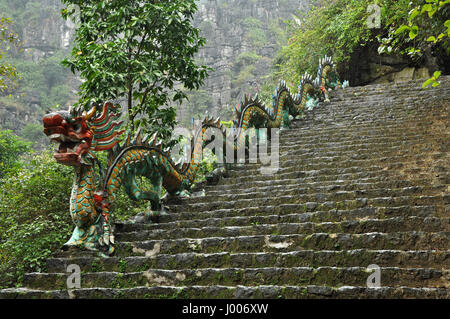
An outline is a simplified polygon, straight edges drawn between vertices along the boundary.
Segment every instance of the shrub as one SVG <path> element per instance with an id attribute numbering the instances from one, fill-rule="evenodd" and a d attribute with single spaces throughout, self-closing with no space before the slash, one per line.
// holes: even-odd
<path id="1" fill-rule="evenodd" d="M 68 240 L 73 227 L 69 214 L 69 202 L 72 179 L 72 169 L 56 163 L 49 152 L 36 156 L 27 163 L 27 168 L 23 167 L 12 174 L 8 174 L 4 179 L 0 189 L 0 286 L 20 286 L 24 272 L 42 270 L 45 258 L 49 256 L 54 249 L 58 248 Z"/>
<path id="2" fill-rule="evenodd" d="M 19 137 L 15 135 L 9 130 L 2 130 L 0 133 L 0 180 L 9 172 L 20 169 L 20 161 L 17 160 L 19 156 L 26 153 L 30 151 L 30 145 L 32 144 L 25 141 Z"/>

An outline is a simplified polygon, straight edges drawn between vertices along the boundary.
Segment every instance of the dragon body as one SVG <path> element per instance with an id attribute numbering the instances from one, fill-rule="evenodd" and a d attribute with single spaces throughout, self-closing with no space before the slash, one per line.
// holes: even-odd
<path id="1" fill-rule="evenodd" d="M 59 146 L 54 156 L 58 163 L 74 167 L 75 173 L 70 203 L 70 212 L 75 228 L 70 239 L 62 248 L 68 248 L 74 246 L 101 251 L 109 255 L 113 254 L 115 242 L 110 220 L 110 212 L 121 186 L 132 200 L 148 200 L 151 204 L 151 210 L 148 217 L 153 221 L 157 221 L 161 209 L 160 198 L 162 186 L 172 195 L 183 195 L 191 186 L 198 170 L 204 145 L 210 140 L 204 132 L 209 128 L 219 129 L 221 134 L 226 135 L 219 120 L 206 119 L 194 127 L 191 143 L 191 154 L 188 162 L 175 164 L 172 159 L 169 150 L 163 150 L 155 135 L 151 138 L 141 136 L 139 131 L 132 140 L 131 134 L 121 129 L 122 122 L 118 120 L 120 115 L 119 108 L 108 102 L 104 104 L 99 115 L 96 104 L 89 112 L 80 113 L 74 110 L 53 112 L 43 117 L 44 133 Z M 292 119 L 306 111 L 308 102 L 317 99 L 328 100 L 327 90 L 339 85 L 332 58 L 321 59 L 316 79 L 306 73 L 301 79 L 298 88 L 298 93 L 293 94 L 282 80 L 273 95 L 271 107 L 266 107 L 257 96 L 253 98 L 246 97 L 236 110 L 235 128 L 232 139 L 234 152 L 240 147 L 248 148 L 246 131 L 250 128 L 289 128 Z M 102 151 L 108 152 L 107 163 L 105 169 L 97 157 L 97 153 Z M 145 191 L 138 181 L 142 176 L 151 182 Z M 227 137 L 224 147 L 230 141 Z"/>

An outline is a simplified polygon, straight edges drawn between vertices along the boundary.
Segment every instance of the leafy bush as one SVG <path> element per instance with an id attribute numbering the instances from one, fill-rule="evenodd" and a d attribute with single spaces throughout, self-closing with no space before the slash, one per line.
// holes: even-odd
<path id="1" fill-rule="evenodd" d="M 28 122 L 25 126 L 21 131 L 21 136 L 25 139 L 33 143 L 33 148 L 36 149 L 40 149 L 45 146 L 48 145 L 48 141 L 49 141 L 45 134 L 43 132 L 42 126 L 40 123 L 34 122 Z"/>
<path id="2" fill-rule="evenodd" d="M 24 272 L 42 271 L 45 265 L 45 259 L 49 257 L 53 251 L 57 250 L 69 239 L 74 227 L 69 212 L 69 202 L 74 173 L 72 168 L 57 163 L 50 152 L 45 152 L 41 155 L 34 155 L 32 159 L 22 164 L 13 172 L 6 175 L 0 187 L 0 288 L 7 287 L 20 286 Z M 132 201 L 121 189 L 114 204 L 112 215 L 115 221 L 124 220 L 147 208 L 148 203 Z"/>
<path id="3" fill-rule="evenodd" d="M 0 278 L 1 286 L 10 286 L 21 285 L 23 273 L 27 271 L 37 271 L 42 270 L 44 260 L 55 249 L 60 247 L 69 237 L 73 227 L 69 212 L 69 200 L 73 175 L 71 168 L 56 163 L 49 152 L 36 156 L 27 163 L 27 168 L 23 167 L 12 174 L 8 174 L 4 179 L 0 189 Z"/>
<path id="4" fill-rule="evenodd" d="M 423 57 L 426 51 L 432 50 L 441 51 L 442 55 L 450 56 L 450 20 L 447 19 L 450 13 L 450 0 L 441 1 L 435 0 L 427 0 L 423 1 L 409 2 L 409 14 L 396 21 L 390 23 L 388 34 L 384 37 L 377 37 L 381 44 L 378 50 L 379 53 L 398 53 L 409 56 L 414 60 L 418 61 Z M 439 85 L 438 80 L 442 72 L 436 70 L 431 78 L 424 83 L 423 87 L 430 85 L 435 87 Z"/>
<path id="5" fill-rule="evenodd" d="M 20 168 L 20 163 L 18 160 L 19 156 L 30 151 L 30 143 L 27 142 L 15 135 L 9 130 L 2 130 L 0 133 L 0 179 L 5 176 L 9 172 L 11 172 Z"/>
<path id="6" fill-rule="evenodd" d="M 289 28 L 292 36 L 287 46 L 283 48 L 281 53 L 284 61 L 281 65 L 281 70 L 282 78 L 291 79 L 299 79 L 304 72 L 308 72 L 315 75 L 319 59 L 326 54 L 331 55 L 337 63 L 347 61 L 356 46 L 369 40 L 371 33 L 370 29 L 366 26 L 366 20 L 368 16 L 367 7 L 372 1 L 366 0 L 352 1 L 354 0 L 336 0 L 338 1 L 328 2 L 319 6 L 315 6 L 297 21 L 291 21 Z"/>
<path id="7" fill-rule="evenodd" d="M 216 168 L 217 168 L 217 157 L 213 154 L 211 150 L 207 149 L 204 149 L 203 153 L 202 160 L 199 165 L 198 171 L 194 181 L 195 183 L 199 183 L 206 180 L 206 175 L 211 172 Z"/>
<path id="8" fill-rule="evenodd" d="M 357 48 L 372 45 L 376 48 L 381 44 L 387 49 L 381 53 L 395 51 L 389 47 L 389 32 L 395 32 L 398 26 L 408 23 L 410 9 L 436 0 L 380 0 L 376 2 L 381 8 L 381 19 L 382 25 L 381 29 L 369 28 L 367 21 L 371 13 L 368 9 L 369 5 L 373 4 L 373 0 L 337 0 L 324 3 L 316 0 L 320 5 L 315 6 L 303 16 L 290 22 L 289 30 L 291 35 L 288 45 L 284 47 L 281 53 L 281 59 L 279 77 L 286 79 L 299 79 L 305 71 L 315 75 L 319 59 L 326 54 L 333 57 L 334 61 L 345 68 L 353 53 Z M 428 34 L 439 34 L 437 30 L 444 30 L 445 15 L 448 10 L 442 10 L 436 14 L 436 21 L 426 22 L 425 20 L 417 21 L 423 29 L 429 30 L 413 40 L 408 36 L 397 39 L 395 45 L 399 47 L 400 51 L 411 45 L 414 40 L 415 46 L 425 46 Z"/>

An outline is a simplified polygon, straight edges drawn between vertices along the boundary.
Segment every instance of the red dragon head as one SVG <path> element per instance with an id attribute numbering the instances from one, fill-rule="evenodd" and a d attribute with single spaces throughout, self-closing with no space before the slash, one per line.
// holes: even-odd
<path id="1" fill-rule="evenodd" d="M 58 163 L 71 166 L 92 165 L 88 157 L 95 158 L 91 151 L 100 151 L 112 149 L 119 141 L 119 138 L 123 131 L 118 130 L 122 122 L 113 121 L 121 115 L 111 103 L 104 104 L 102 113 L 99 117 L 95 117 L 96 109 L 94 105 L 90 111 L 80 114 L 75 111 L 59 111 L 48 114 L 43 118 L 44 132 L 51 140 L 59 145 L 57 152 L 53 155 Z"/>

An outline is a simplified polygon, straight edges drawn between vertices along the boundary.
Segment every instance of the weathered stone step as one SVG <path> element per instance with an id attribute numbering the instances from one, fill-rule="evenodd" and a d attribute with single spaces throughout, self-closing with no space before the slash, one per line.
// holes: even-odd
<path id="1" fill-rule="evenodd" d="M 374 288 L 345 286 L 340 288 L 336 288 L 321 286 L 290 286 L 286 285 L 280 286 L 219 286 L 210 285 L 206 286 L 195 286 L 179 287 L 167 286 L 127 288 L 123 289 L 108 288 L 74 289 L 70 291 L 64 290 L 56 290 L 48 291 L 24 289 L 24 288 L 0 290 L 0 299 L 67 299 L 71 298 L 76 299 L 174 299 L 256 299 L 315 299 L 319 298 L 342 299 L 387 299 L 409 299 L 450 299 L 450 289 L 442 288 L 414 288 L 402 287 L 396 288 L 388 287 Z"/>
<path id="2" fill-rule="evenodd" d="M 309 127 L 314 125 L 317 120 L 323 121 L 330 117 L 334 117 L 344 112 L 351 113 L 346 115 L 355 117 L 360 115 L 359 110 L 355 104 L 354 109 L 340 108 L 338 106 L 334 108 L 327 106 L 322 106 L 307 113 L 304 118 L 299 118 L 292 121 L 291 129 L 287 130 L 282 130 L 280 139 L 298 136 L 301 132 L 304 137 L 314 137 L 318 135 L 329 134 L 333 134 L 333 128 L 338 129 L 344 134 L 353 133 L 358 131 L 364 134 L 366 132 L 378 131 L 382 136 L 385 133 L 381 130 L 384 123 L 387 132 L 399 133 L 395 128 L 404 127 L 411 123 L 411 129 L 406 131 L 410 133 L 419 132 L 424 128 L 430 128 L 432 123 L 416 121 L 418 114 L 413 114 L 413 108 L 406 110 L 403 120 L 389 117 L 383 120 L 384 122 L 378 121 L 372 117 L 367 121 L 352 126 L 348 126 L 338 121 L 332 121 L 330 126 L 319 125 L 317 133 Z M 439 108 L 433 106 L 428 109 L 435 112 L 434 117 L 445 119 L 448 116 L 441 107 Z"/>
<path id="3" fill-rule="evenodd" d="M 364 156 L 365 159 L 369 154 L 376 155 L 379 157 L 386 157 L 404 154 L 407 155 L 417 154 L 415 148 L 424 148 L 427 146 L 423 143 L 425 138 L 423 136 L 419 142 L 404 141 L 396 145 L 384 143 L 384 148 L 373 147 L 375 145 L 364 144 L 366 147 L 361 148 L 360 152 L 355 153 L 353 149 L 347 147 L 343 149 L 331 146 L 326 149 L 319 152 L 314 148 L 318 147 L 315 145 L 311 148 L 306 148 L 290 147 L 286 149 L 281 149 L 279 155 L 280 159 L 284 160 L 294 155 L 296 159 L 310 161 L 318 159 L 330 157 L 334 158 L 343 157 L 349 157 L 355 159 L 359 159 Z M 428 156 L 432 156 L 443 153 L 448 156 L 445 152 L 432 151 Z M 443 142 L 442 144 L 443 148 L 445 145 Z"/>
<path id="4" fill-rule="evenodd" d="M 190 269 L 213 268 L 254 268 L 277 267 L 319 267 L 323 266 L 338 267 L 367 267 L 373 263 L 381 267 L 407 267 L 418 268 L 422 267 L 439 269 L 450 268 L 450 250 L 443 251 L 426 250 L 422 251 L 378 250 L 356 249 L 358 250 L 329 251 L 325 250 L 321 251 L 310 250 L 286 252 L 231 253 L 225 252 L 208 254 L 194 253 L 183 253 L 171 255 L 161 254 L 151 257 L 127 257 L 121 258 L 115 257 L 105 258 L 95 257 L 51 258 L 47 260 L 46 269 L 48 273 L 61 273 L 66 271 L 68 266 L 74 264 L 78 265 L 83 272 L 140 272 L 152 269 Z"/>
<path id="5" fill-rule="evenodd" d="M 399 104 L 395 105 L 385 104 L 383 109 L 373 109 L 372 104 L 365 104 L 365 110 L 360 110 L 362 102 L 356 102 L 353 104 L 355 111 L 350 113 L 349 110 L 353 105 L 349 103 L 342 105 L 345 109 L 340 109 L 332 105 L 326 109 L 322 108 L 312 112 L 303 119 L 298 120 L 305 124 L 302 125 L 303 129 L 311 129 L 315 127 L 319 130 L 326 128 L 347 126 L 352 125 L 358 126 L 368 124 L 381 124 L 385 122 L 389 125 L 396 123 L 419 122 L 421 118 L 419 111 L 426 112 L 434 109 L 432 108 L 420 108 L 420 105 L 410 105 L 410 110 L 406 111 L 399 111 L 395 109 L 403 106 Z M 437 117 L 443 118 L 440 112 Z M 424 101 L 424 103 L 428 103 L 430 101 Z M 437 111 L 442 112 L 442 110 Z"/>
<path id="6" fill-rule="evenodd" d="M 261 208 L 257 207 L 240 209 L 226 209 L 200 213 L 196 212 L 186 213 L 172 213 L 161 217 L 160 223 L 156 224 L 132 223 L 115 223 L 116 232 L 129 232 L 163 228 L 173 225 L 189 225 L 196 224 L 200 225 L 205 224 L 210 226 L 225 225 L 241 225 L 262 224 L 276 220 L 280 223 L 303 223 L 312 222 L 316 223 L 331 222 L 339 222 L 353 220 L 381 219 L 399 217 L 414 217 L 429 218 L 439 216 L 438 211 L 435 206 L 425 206 L 383 207 L 368 207 L 350 210 L 339 210 L 333 209 L 321 211 L 307 212 L 301 212 L 306 208 L 298 205 L 282 205 L 274 207 L 272 206 Z M 311 204 L 306 209 L 315 210 Z"/>
<path id="7" fill-rule="evenodd" d="M 250 214 L 240 214 L 234 210 L 222 210 L 218 212 L 169 214 L 171 215 L 162 216 L 160 223 L 132 223 L 128 222 L 115 224 L 116 233 L 122 233 L 164 229 L 185 228 L 228 226 L 243 226 L 280 223 L 286 224 L 297 223 L 339 223 L 349 221 L 382 220 L 392 218 L 411 218 L 415 217 L 426 219 L 427 224 L 433 219 L 437 212 L 435 207 L 431 206 L 422 206 L 416 207 L 404 206 L 406 207 L 382 208 L 363 208 L 352 210 L 339 210 L 317 211 L 305 213 L 291 213 L 296 211 L 296 207 L 289 207 L 282 211 L 274 211 L 269 209 L 262 211 L 255 212 L 250 209 L 243 209 L 240 213 L 247 212 Z"/>
<path id="8" fill-rule="evenodd" d="M 272 220 L 272 224 L 249 224 L 230 226 L 202 226 L 200 222 L 196 227 L 187 228 L 184 224 L 173 225 L 169 228 L 162 227 L 149 230 L 132 232 L 120 232 L 116 234 L 116 240 L 125 242 L 167 239 L 219 237 L 253 236 L 258 235 L 279 235 L 302 234 L 327 233 L 348 233 L 357 234 L 373 232 L 389 233 L 394 232 L 402 232 L 419 230 L 426 232 L 450 232 L 450 218 L 443 218 L 397 217 L 381 220 L 374 219 L 370 220 L 353 220 L 340 222 L 312 223 L 282 223 L 277 220 Z"/>
<path id="9" fill-rule="evenodd" d="M 362 178 L 358 180 L 346 180 L 320 181 L 305 183 L 299 178 L 292 179 L 288 179 L 281 181 L 273 181 L 273 183 L 267 183 L 264 181 L 258 181 L 251 184 L 233 185 L 229 184 L 221 185 L 207 185 L 203 186 L 205 193 L 209 195 L 230 193 L 235 194 L 258 191 L 267 192 L 278 189 L 298 187 L 300 193 L 306 188 L 313 190 L 324 190 L 329 192 L 334 190 L 337 191 L 341 190 L 345 191 L 358 190 L 363 190 L 377 188 L 384 188 L 424 187 L 431 184 L 423 179 L 418 180 L 414 179 L 407 181 L 399 178 L 395 179 L 387 179 L 381 180 L 375 177 L 369 178 Z M 372 186 L 365 186 L 367 185 L 374 185 Z"/>
<path id="10" fill-rule="evenodd" d="M 369 183 L 359 182 L 345 183 L 339 182 L 332 184 L 327 183 L 323 184 L 319 182 L 315 183 L 305 184 L 301 183 L 297 184 L 263 186 L 263 187 L 256 186 L 248 188 L 236 190 L 233 188 L 228 189 L 224 188 L 216 190 L 217 187 L 209 185 L 204 188 L 206 196 L 219 196 L 236 194 L 236 195 L 260 192 L 266 193 L 269 192 L 280 192 L 284 190 L 296 189 L 299 194 L 306 194 L 343 191 L 360 191 L 380 189 L 401 189 L 405 188 L 418 189 L 428 188 L 430 186 L 420 186 L 422 181 L 415 181 L 393 180 L 391 181 L 377 182 Z M 449 187 L 446 185 L 435 185 L 435 187 Z"/>
<path id="11" fill-rule="evenodd" d="M 317 143 L 305 144 L 301 141 L 292 142 L 292 144 L 283 143 L 283 145 L 280 149 L 280 154 L 286 153 L 296 154 L 292 152 L 302 153 L 301 152 L 305 153 L 314 151 L 317 152 L 322 151 L 326 152 L 328 151 L 343 152 L 356 151 L 359 149 L 364 150 L 368 148 L 374 151 L 385 151 L 386 147 L 395 154 L 395 149 L 398 148 L 401 150 L 411 150 L 413 146 L 415 148 L 429 149 L 429 144 L 426 137 L 422 136 L 418 136 L 416 140 L 393 140 L 393 142 L 387 142 L 380 139 L 380 142 L 374 142 L 362 140 L 350 141 L 347 143 L 335 143 L 326 141 L 321 143 Z M 441 145 L 445 146 L 449 143 L 446 142 Z"/>
<path id="12" fill-rule="evenodd" d="M 430 123 L 418 121 L 414 122 L 414 118 L 409 118 L 408 121 L 401 121 L 398 119 L 389 118 L 379 122 L 366 122 L 352 126 L 348 126 L 343 123 L 333 121 L 330 126 L 316 127 L 314 125 L 318 123 L 310 123 L 316 119 L 314 118 L 306 120 L 294 120 L 292 123 L 292 128 L 289 130 L 284 130 L 281 132 L 280 141 L 283 142 L 292 138 L 301 136 L 306 138 L 327 135 L 336 135 L 337 133 L 341 133 L 345 135 L 359 132 L 362 134 L 367 134 L 371 135 L 372 132 L 378 132 L 382 136 L 390 132 L 398 133 L 398 128 L 409 128 L 407 132 L 419 134 L 418 132 L 421 132 L 432 127 Z M 308 116 L 316 116 L 313 110 Z M 443 115 L 436 116 L 443 119 L 447 118 Z M 382 131 L 384 126 L 387 131 Z M 313 131 L 310 127 L 315 127 Z"/>
<path id="13" fill-rule="evenodd" d="M 439 205 L 443 206 L 449 204 L 450 195 L 420 196 L 409 196 L 381 197 L 369 198 L 363 195 L 350 199 L 346 199 L 328 200 L 327 194 L 316 194 L 312 196 L 308 195 L 292 196 L 282 196 L 261 198 L 255 203 L 255 199 L 243 199 L 236 201 L 213 202 L 197 203 L 192 203 L 188 205 L 169 205 L 170 211 L 177 212 L 199 212 L 210 211 L 220 209 L 234 209 L 254 207 L 257 203 L 258 207 L 278 206 L 284 204 L 298 204 L 298 212 L 304 212 L 318 210 L 334 209 L 339 210 L 344 210 L 367 207 L 394 207 L 411 205 L 412 206 L 435 205 Z"/>
<path id="14" fill-rule="evenodd" d="M 448 86 L 445 88 L 441 88 L 434 90 L 422 90 L 419 92 L 415 92 L 411 91 L 407 93 L 410 95 L 399 95 L 397 94 L 393 96 L 389 91 L 383 94 L 372 92 L 357 93 L 343 92 L 331 92 L 330 97 L 330 103 L 323 103 L 320 105 L 325 107 L 334 106 L 344 108 L 349 103 L 357 103 L 359 102 L 363 104 L 362 108 L 364 111 L 367 104 L 371 104 L 373 110 L 379 110 L 383 107 L 388 106 L 402 106 L 401 111 L 409 108 L 413 105 L 421 104 L 420 102 L 428 101 L 429 102 L 435 99 L 441 99 L 446 95 L 448 95 Z M 423 108 L 427 107 L 427 105 L 419 105 Z M 394 108 L 395 112 L 400 109 Z"/>
<path id="15" fill-rule="evenodd" d="M 340 159 L 344 163 L 347 159 L 358 160 L 364 160 L 377 158 L 381 160 L 396 156 L 417 156 L 420 150 L 423 146 L 418 149 L 414 148 L 413 149 L 406 147 L 398 148 L 400 147 L 393 147 L 386 145 L 384 149 L 375 152 L 373 149 L 365 148 L 356 153 L 352 150 L 329 150 L 321 152 L 318 152 L 314 150 L 308 150 L 304 149 L 300 150 L 291 150 L 280 154 L 279 158 L 282 162 L 294 158 L 299 161 L 304 161 L 305 163 L 312 162 L 319 162 L 336 161 Z M 450 156 L 447 152 L 441 151 L 430 151 L 427 157 L 436 160 L 444 159 L 447 160 Z M 242 165 L 231 165 L 231 170 L 238 170 L 242 168 Z M 261 167 L 261 164 L 253 164 L 248 163 L 248 168 L 257 168 L 257 165 Z"/>
<path id="16" fill-rule="evenodd" d="M 448 94 L 448 88 L 442 88 L 434 91 L 423 91 L 418 94 L 413 94 L 407 97 L 405 96 L 398 96 L 394 97 L 383 94 L 374 95 L 370 94 L 369 95 L 365 94 L 335 94 L 330 97 L 331 102 L 320 104 L 324 108 L 339 108 L 347 110 L 349 105 L 354 105 L 359 104 L 362 106 L 358 110 L 361 112 L 368 111 L 370 105 L 373 112 L 386 110 L 391 110 L 395 112 L 411 109 L 411 106 L 418 105 L 425 101 L 429 102 L 433 97 L 436 98 L 436 94 L 441 94 L 443 95 Z M 427 105 L 419 105 L 423 108 L 427 108 Z M 376 104 L 376 109 L 372 106 Z M 408 108 L 404 107 L 407 103 Z M 398 108 L 403 105 L 401 109 Z"/>
<path id="17" fill-rule="evenodd" d="M 386 136 L 390 133 L 399 134 L 399 130 L 408 134 L 425 134 L 433 131 L 432 122 L 425 124 L 419 122 L 415 124 L 408 120 L 399 125 L 399 120 L 386 120 L 387 123 L 368 123 L 366 122 L 357 124 L 353 123 L 349 125 L 345 123 L 327 123 L 318 127 L 315 126 L 309 127 L 307 123 L 313 120 L 298 120 L 294 121 L 290 130 L 283 130 L 280 134 L 280 146 L 283 147 L 286 141 L 295 142 L 300 140 L 311 141 L 320 140 L 327 137 L 336 138 L 341 134 L 345 137 L 359 133 L 362 136 L 375 136 L 377 135 L 381 137 Z M 445 123 L 448 119 L 443 118 L 439 120 Z M 382 130 L 384 124 L 386 125 L 386 131 Z M 314 133 L 311 133 L 314 128 Z"/>
<path id="18" fill-rule="evenodd" d="M 183 198 L 178 200 L 178 204 L 198 204 L 212 202 L 221 202 L 234 201 L 246 199 L 258 199 L 270 197 L 295 196 L 305 202 L 319 201 L 326 197 L 327 200 L 334 201 L 357 199 L 363 196 L 366 198 L 389 197 L 395 197 L 411 195 L 416 195 L 429 196 L 443 194 L 447 189 L 448 185 L 438 185 L 440 186 L 418 187 L 409 187 L 394 189 L 385 188 L 356 190 L 354 191 L 332 190 L 330 191 L 326 189 L 319 190 L 290 187 L 273 189 L 266 193 L 262 192 L 249 192 L 241 194 L 206 195 L 202 197 L 191 197 Z"/>
<path id="19" fill-rule="evenodd" d="M 296 179 L 296 183 L 330 182 L 343 181 L 351 182 L 352 181 L 358 181 L 372 178 L 376 181 L 382 181 L 388 179 L 394 179 L 401 178 L 399 173 L 393 169 L 405 167 L 403 163 L 389 164 L 390 170 L 385 167 L 377 165 L 367 167 L 363 169 L 359 167 L 318 169 L 306 171 L 291 172 L 276 174 L 261 174 L 254 176 L 241 176 L 222 178 L 217 185 L 239 185 L 249 187 L 258 183 L 265 186 L 272 185 L 289 184 L 291 180 Z M 430 180 L 429 174 L 422 173 L 420 168 L 406 168 L 402 171 L 404 176 L 411 173 L 416 179 Z"/>
<path id="20" fill-rule="evenodd" d="M 432 166 L 428 164 L 418 156 L 416 160 L 409 161 L 405 158 L 399 157 L 399 160 L 395 162 L 372 160 L 359 160 L 349 161 L 341 166 L 335 163 L 303 163 L 295 160 L 291 161 L 288 167 L 276 167 L 276 164 L 272 164 L 276 171 L 268 175 L 268 171 L 257 168 L 249 167 L 247 171 L 241 172 L 231 172 L 225 177 L 218 181 L 218 185 L 224 185 L 232 183 L 250 183 L 258 181 L 262 181 L 289 180 L 295 178 L 303 178 L 303 182 L 309 183 L 319 181 L 331 181 L 335 178 L 341 176 L 340 180 L 351 177 L 356 181 L 361 178 L 374 177 L 391 177 L 396 180 L 401 173 L 405 176 L 422 174 L 426 172 L 430 172 L 427 179 L 433 178 L 433 172 L 438 173 L 442 173 L 444 177 L 448 172 L 449 167 L 444 160 L 436 160 Z M 271 169 L 268 165 L 263 169 Z M 287 165 L 288 160 L 284 162 Z M 379 173 L 377 176 L 375 172 Z"/>
<path id="21" fill-rule="evenodd" d="M 293 155 L 285 156 L 279 164 L 271 163 L 273 167 L 277 166 L 276 175 L 302 171 L 314 171 L 327 169 L 344 170 L 345 168 L 352 169 L 352 171 L 361 171 L 368 167 L 383 165 L 383 169 L 388 170 L 398 169 L 406 166 L 417 167 L 423 167 L 425 163 L 423 156 L 417 149 L 415 154 L 404 154 L 385 156 L 383 154 L 379 155 L 373 152 L 373 158 L 354 158 L 358 155 L 350 156 L 340 156 L 315 158 L 314 156 L 308 157 L 303 155 L 299 156 Z M 266 167 L 269 165 L 253 164 L 247 166 L 247 169 L 230 169 L 226 178 L 250 177 L 262 175 L 261 167 Z M 450 155 L 443 153 L 432 153 L 427 159 L 434 159 L 433 167 L 437 168 L 441 167 L 450 168 Z"/>
<path id="22" fill-rule="evenodd" d="M 174 270 L 150 269 L 144 272 L 130 273 L 105 272 L 85 273 L 81 275 L 81 284 L 83 288 L 130 288 L 138 286 L 176 286 L 221 285 L 229 286 L 238 285 L 276 285 L 281 282 L 287 285 L 321 285 L 334 287 L 351 286 L 364 286 L 368 278 L 373 271 L 369 271 L 365 268 L 359 267 L 342 268 L 334 267 L 301 267 L 281 268 L 270 267 L 266 268 L 234 268 L 220 269 L 208 268 L 193 270 Z M 449 288 L 450 270 L 438 270 L 438 269 L 382 267 L 381 270 L 382 285 L 392 287 L 422 287 Z M 29 289 L 58 290 L 66 288 L 68 273 L 30 273 L 24 275 L 23 281 Z"/>
<path id="23" fill-rule="evenodd" d="M 289 235 L 265 235 L 234 237 L 218 237 L 190 239 L 152 240 L 139 242 L 118 242 L 117 247 L 117 257 L 132 256 L 153 256 L 159 254 L 176 254 L 190 252 L 204 253 L 231 252 L 267 252 L 308 250 L 312 249 L 319 250 L 345 250 L 362 248 L 376 250 L 389 250 L 393 249 L 406 250 L 447 250 L 450 237 L 450 232 L 431 233 L 416 231 L 409 232 L 383 233 L 348 234 L 329 234 L 325 233 L 306 235 L 301 234 Z M 60 253 L 57 257 L 78 256 L 83 252 L 71 252 L 67 255 Z"/>
<path id="24" fill-rule="evenodd" d="M 448 145 L 448 140 L 444 139 L 445 136 L 450 134 L 443 134 L 441 137 L 441 141 L 433 139 L 425 133 L 423 136 L 419 135 L 415 138 L 401 138 L 393 139 L 376 137 L 372 139 L 366 138 L 344 140 L 335 143 L 331 141 L 333 137 L 325 136 L 315 141 L 308 142 L 310 141 L 302 141 L 300 137 L 299 140 L 290 142 L 292 144 L 284 143 L 280 148 L 280 158 L 292 154 L 292 155 L 296 154 L 300 155 L 312 152 L 316 152 L 320 151 L 320 155 L 327 152 L 334 152 L 338 154 L 347 153 L 354 150 L 358 146 L 362 151 L 366 151 L 369 147 L 373 151 L 386 152 L 390 150 L 392 155 L 396 154 L 396 151 L 406 151 L 411 152 L 415 148 L 427 148 L 431 142 L 436 145 L 444 147 Z"/>

